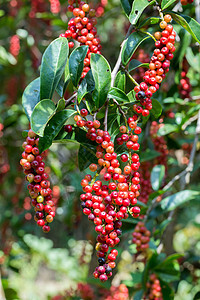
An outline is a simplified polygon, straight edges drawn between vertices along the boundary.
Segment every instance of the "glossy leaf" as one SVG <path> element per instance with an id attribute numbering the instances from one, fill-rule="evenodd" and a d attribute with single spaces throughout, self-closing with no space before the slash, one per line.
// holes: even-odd
<path id="1" fill-rule="evenodd" d="M 127 65 L 132 56 L 141 43 L 147 39 L 150 38 L 149 35 L 146 34 L 142 32 L 133 32 L 126 41 L 123 47 L 122 52 L 122 63 L 123 65 Z"/>
<path id="2" fill-rule="evenodd" d="M 192 67 L 196 71 L 199 73 L 200 73 L 200 53 L 199 53 L 195 55 L 193 53 L 192 49 L 189 47 L 187 47 L 186 52 L 186 58 L 188 62 Z"/>
<path id="3" fill-rule="evenodd" d="M 171 289 L 170 285 L 167 284 L 165 280 L 164 282 L 161 277 L 160 279 L 160 283 L 162 291 L 163 300 L 174 300 L 174 292 L 172 288 Z"/>
<path id="4" fill-rule="evenodd" d="M 26 114 L 30 122 L 30 119 L 35 106 L 40 100 L 40 78 L 36 78 L 38 79 L 33 80 L 26 88 L 23 94 L 22 99 L 22 104 Z"/>
<path id="5" fill-rule="evenodd" d="M 121 4 L 127 16 L 128 15 L 129 15 L 131 11 L 132 7 L 132 4 L 134 0 L 121 0 Z"/>
<path id="6" fill-rule="evenodd" d="M 178 13 L 173 12 L 169 11 L 171 12 L 168 12 L 172 17 L 174 21 L 181 25 L 183 28 L 187 30 L 198 43 L 200 43 L 200 24 L 194 19 L 188 16 L 182 15 Z"/>
<path id="7" fill-rule="evenodd" d="M 112 88 L 111 88 L 108 94 L 108 98 L 113 98 L 119 102 L 125 103 L 130 101 L 129 100 L 129 99 L 125 93 L 121 90 L 118 88 L 114 87 Z"/>
<path id="8" fill-rule="evenodd" d="M 150 18 L 145 18 L 145 20 L 144 20 L 139 24 L 138 28 L 140 28 L 144 27 L 148 25 L 152 25 L 157 24 L 160 22 L 160 18 L 156 17 L 148 17 Z"/>
<path id="9" fill-rule="evenodd" d="M 174 210 L 174 209 L 183 204 L 187 202 L 188 201 L 195 199 L 195 198 L 200 196 L 200 192 L 191 190 L 185 190 L 180 192 L 179 192 L 169 196 L 165 198 L 161 201 L 161 207 L 165 212 Z"/>
<path id="10" fill-rule="evenodd" d="M 163 10 L 170 6 L 171 5 L 175 2 L 177 1 L 175 0 L 162 0 L 161 5 L 161 9 Z"/>
<path id="11" fill-rule="evenodd" d="M 40 136 L 43 136 L 43 133 L 46 125 L 50 118 L 53 114 L 55 110 L 55 105 L 52 100 L 46 99 L 42 100 L 35 106 L 35 107 L 31 116 L 31 128 L 34 132 Z"/>
<path id="12" fill-rule="evenodd" d="M 48 123 L 44 131 L 44 136 L 40 138 L 39 143 L 39 147 L 40 153 L 42 152 L 50 147 L 54 139 L 58 134 L 67 120 L 70 116 L 76 113 L 75 111 L 70 109 L 65 109 L 67 110 L 63 110 L 55 114 Z"/>
<path id="13" fill-rule="evenodd" d="M 141 152 L 140 157 L 140 162 L 144 162 L 150 160 L 151 160 L 161 155 L 160 154 L 160 153 L 154 150 L 147 149 L 145 152 Z"/>
<path id="14" fill-rule="evenodd" d="M 163 165 L 156 165 L 153 169 L 151 173 L 151 183 L 153 190 L 158 191 L 163 181 L 165 174 L 165 166 Z"/>
<path id="15" fill-rule="evenodd" d="M 142 300 L 143 298 L 144 291 L 142 290 L 140 290 L 136 292 L 134 296 L 134 300 Z"/>
<path id="16" fill-rule="evenodd" d="M 67 62 L 69 49 L 68 46 L 68 42 L 66 38 L 60 37 L 55 40 L 48 46 L 43 55 L 42 59 L 40 75 L 40 96 L 41 100 L 44 99 L 51 99 L 56 88 L 64 72 L 65 66 Z"/>
<path id="17" fill-rule="evenodd" d="M 152 99 L 152 110 L 149 112 L 157 119 L 162 113 L 162 107 L 160 103 L 155 99 Z"/>
<path id="18" fill-rule="evenodd" d="M 95 83 L 95 89 L 93 93 L 93 98 L 95 102 L 95 104 L 97 108 L 102 106 L 105 102 L 107 98 L 108 93 L 110 89 L 111 83 L 111 70 L 109 65 L 106 59 L 101 55 L 92 53 L 91 58 L 91 68 L 93 76 Z"/>
<path id="19" fill-rule="evenodd" d="M 93 91 L 95 87 L 95 84 L 93 76 L 91 70 L 86 74 L 86 75 L 82 81 L 78 89 L 77 97 L 78 103 L 80 103 L 84 96 L 88 93 Z"/>
<path id="20" fill-rule="evenodd" d="M 120 90 L 125 91 L 126 82 L 126 78 L 125 73 L 124 71 L 119 71 L 116 76 L 114 86 L 117 88 L 122 89 Z"/>
<path id="21" fill-rule="evenodd" d="M 129 64 L 128 67 L 128 71 L 130 72 L 136 69 L 136 68 L 143 67 L 147 68 L 149 67 L 149 63 L 141 63 L 140 61 L 133 59 L 132 59 Z"/>
<path id="22" fill-rule="evenodd" d="M 65 107 L 65 101 L 62 97 L 58 102 L 57 104 L 56 111 L 57 112 L 63 110 Z"/>
<path id="23" fill-rule="evenodd" d="M 78 154 L 78 162 L 80 171 L 82 171 L 89 167 L 90 164 L 93 163 L 98 163 L 96 156 L 96 147 L 90 144 L 85 143 L 81 143 L 80 146 Z"/>
<path id="24" fill-rule="evenodd" d="M 74 49 L 69 58 L 69 70 L 71 79 L 74 86 L 77 87 L 83 70 L 84 64 L 84 60 L 86 56 L 88 48 L 88 46 L 81 46 Z"/>
<path id="25" fill-rule="evenodd" d="M 176 132 L 178 129 L 177 125 L 169 124 L 166 123 L 163 127 L 159 128 L 158 133 L 159 136 L 162 136 L 167 135 L 173 132 Z"/>
<path id="26" fill-rule="evenodd" d="M 131 24 L 135 25 L 140 17 L 145 8 L 154 3 L 155 3 L 155 0 L 149 2 L 148 0 L 134 0 L 132 7 L 132 8 L 131 12 L 129 16 L 129 20 Z"/>

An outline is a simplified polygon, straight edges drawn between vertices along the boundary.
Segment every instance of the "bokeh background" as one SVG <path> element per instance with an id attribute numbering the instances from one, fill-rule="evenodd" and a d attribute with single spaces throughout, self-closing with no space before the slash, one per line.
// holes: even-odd
<path id="1" fill-rule="evenodd" d="M 1 282 L 6 299 L 36 300 L 57 299 L 107 299 L 106 289 L 110 289 L 111 283 L 102 284 L 98 281 L 93 280 L 92 273 L 95 258 L 94 249 L 96 235 L 93 227 L 88 224 L 87 217 L 83 216 L 79 204 L 79 196 L 81 192 L 80 182 L 84 175 L 78 169 L 77 155 L 78 145 L 73 143 L 63 145 L 55 144 L 50 148 L 47 160 L 48 170 L 53 186 L 53 196 L 57 204 L 57 211 L 55 220 L 48 235 L 43 234 L 41 230 L 35 223 L 23 173 L 19 164 L 22 150 L 23 136 L 23 131 L 29 128 L 28 120 L 23 110 L 21 102 L 23 90 L 28 83 L 39 76 L 39 68 L 42 54 L 51 41 L 56 38 L 67 29 L 67 21 L 73 16 L 67 10 L 67 2 L 62 0 L 58 1 L 38 0 L 13 0 L 9 1 L 3 0 L 0 6 L 0 76 L 1 80 L 0 91 L 0 258 Z M 193 296 L 200 290 L 200 271 L 199 267 L 200 239 L 200 203 L 198 198 L 192 202 L 188 202 L 177 211 L 175 220 L 170 228 L 167 245 L 168 254 L 178 251 L 184 255 L 181 264 L 181 279 L 173 284 L 176 291 L 175 300 L 200 299 Z M 172 70 L 162 87 L 162 91 L 159 97 L 164 104 L 164 113 L 172 122 L 177 122 L 185 116 L 177 102 L 169 99 L 179 99 L 189 97 L 194 105 L 189 108 L 197 111 L 200 105 L 200 88 L 199 84 L 200 62 L 199 48 L 194 42 L 191 46 L 191 40 L 188 34 L 178 25 L 174 25 L 179 37 L 177 57 L 173 63 Z M 97 27 L 102 46 L 102 53 L 113 67 L 119 54 L 120 44 L 123 40 L 128 27 L 128 21 L 123 13 L 119 0 L 93 1 L 93 7 L 97 9 L 98 19 Z M 141 280 L 133 276 L 134 270 L 141 269 L 142 265 L 133 263 L 135 248 L 131 241 L 132 228 L 128 227 L 120 245 L 120 257 L 112 285 L 117 287 L 122 283 L 126 284 L 117 289 L 118 299 L 128 299 L 127 292 L 127 286 L 131 290 Z M 196 124 L 192 124 L 186 134 L 179 135 L 179 145 L 177 145 L 177 136 L 171 136 L 166 138 L 169 149 L 168 162 L 168 179 L 172 178 L 176 173 L 187 165 Z M 180 78 L 184 58 L 187 66 L 190 89 L 187 95 L 181 95 Z M 199 169 L 200 164 L 198 143 L 197 160 L 195 166 L 195 171 L 192 177 L 191 189 L 200 190 L 199 175 Z M 186 15 L 195 16 L 195 6 L 188 5 L 183 8 Z M 145 11 L 144 19 L 150 14 L 157 15 L 152 9 Z M 141 50 L 136 55 L 140 55 L 139 59 L 145 60 L 145 53 Z M 70 95 L 72 87 L 68 86 L 65 97 Z M 156 25 L 148 30 L 153 33 Z M 131 83 L 128 81 L 127 90 Z"/>

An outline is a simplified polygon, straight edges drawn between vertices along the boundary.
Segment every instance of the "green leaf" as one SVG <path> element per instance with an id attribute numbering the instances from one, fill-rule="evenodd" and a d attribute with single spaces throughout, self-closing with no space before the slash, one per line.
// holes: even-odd
<path id="1" fill-rule="evenodd" d="M 162 10 L 166 9 L 168 7 L 174 3 L 175 2 L 177 1 L 175 0 L 162 0 L 161 7 Z"/>
<path id="2" fill-rule="evenodd" d="M 178 13 L 173 12 L 169 11 L 171 12 L 168 12 L 172 17 L 174 21 L 181 25 L 183 28 L 187 30 L 198 43 L 200 43 L 200 24 L 194 19 L 188 16 L 182 15 Z"/>
<path id="3" fill-rule="evenodd" d="M 158 191 L 163 181 L 165 174 L 165 166 L 163 165 L 156 165 L 153 169 L 151 173 L 151 183 L 153 190 Z"/>
<path id="4" fill-rule="evenodd" d="M 199 53 L 195 56 L 193 53 L 192 49 L 189 47 L 187 47 L 186 52 L 186 58 L 188 62 L 194 70 L 198 72 L 199 74 L 200 72 L 200 57 Z"/>
<path id="5" fill-rule="evenodd" d="M 160 22 L 160 18 L 156 17 L 148 17 L 150 18 L 145 18 L 145 20 L 144 20 L 139 24 L 138 28 L 146 27 L 148 25 L 152 25 L 156 24 Z"/>
<path id="6" fill-rule="evenodd" d="M 95 83 L 95 89 L 93 93 L 93 98 L 95 102 L 95 104 L 97 108 L 102 106 L 105 102 L 107 98 L 108 93 L 110 89 L 111 83 L 111 71 L 110 66 L 105 58 L 101 55 L 92 53 L 91 56 L 91 68 L 93 76 Z"/>
<path id="7" fill-rule="evenodd" d="M 132 6 L 133 0 L 121 0 L 121 4 L 127 16 L 130 14 Z"/>
<path id="8" fill-rule="evenodd" d="M 137 68 L 141 67 L 145 67 L 147 68 L 149 67 L 149 63 L 141 63 L 140 61 L 133 59 L 132 59 L 129 64 L 128 67 L 128 71 L 130 72 L 136 69 Z"/>
<path id="9" fill-rule="evenodd" d="M 180 192 L 179 192 L 169 196 L 163 199 L 160 204 L 161 208 L 166 212 L 171 211 L 183 204 L 191 200 L 193 200 L 198 196 L 200 195 L 200 192 L 191 190 L 185 190 Z"/>
<path id="10" fill-rule="evenodd" d="M 36 78 L 38 79 L 33 80 L 26 88 L 23 94 L 22 99 L 22 104 L 26 114 L 30 122 L 30 119 L 35 106 L 40 100 L 40 78 Z"/>
<path id="11" fill-rule="evenodd" d="M 162 136 L 167 135 L 173 132 L 176 132 L 178 130 L 178 126 L 177 125 L 169 124 L 166 123 L 163 127 L 159 128 L 158 133 L 159 136 Z"/>
<path id="12" fill-rule="evenodd" d="M 52 100 L 46 99 L 42 100 L 35 106 L 35 107 L 31 116 L 31 121 L 30 119 L 31 124 L 31 128 L 34 132 L 40 136 L 43 136 L 44 130 L 47 123 L 52 116 L 55 110 L 55 105 Z"/>
<path id="13" fill-rule="evenodd" d="M 60 37 L 55 40 L 48 46 L 43 55 L 41 64 L 40 79 L 40 96 L 41 100 L 44 99 L 51 99 L 56 88 L 64 72 L 65 66 L 67 62 L 69 49 L 68 46 L 68 42 L 66 38 Z"/>
<path id="14" fill-rule="evenodd" d="M 129 19 L 130 23 L 134 25 L 136 24 L 142 13 L 146 7 L 153 4 L 154 2 L 155 4 L 155 0 L 154 0 L 150 2 L 147 0 L 134 0 L 132 7 L 131 14 L 130 12 Z"/>
<path id="15" fill-rule="evenodd" d="M 163 278 L 160 278 L 161 289 L 162 289 L 163 300 L 174 300 L 174 292 L 172 288 L 165 282 L 161 279 Z"/>
<path id="16" fill-rule="evenodd" d="M 88 48 L 88 46 L 81 46 L 74 49 L 69 58 L 69 70 L 71 79 L 74 86 L 77 87 L 83 70 L 84 64 L 84 60 L 86 56 Z"/>
<path id="17" fill-rule="evenodd" d="M 125 91 L 126 79 L 125 72 L 120 70 L 117 74 L 115 80 L 114 86 L 117 88 L 118 88 L 123 91 Z"/>
<path id="18" fill-rule="evenodd" d="M 142 32 L 133 32 L 126 41 L 123 47 L 122 52 L 122 63 L 123 65 L 127 65 L 132 56 L 141 43 L 147 39 L 150 38 L 149 35 L 146 34 Z"/>
<path id="19" fill-rule="evenodd" d="M 112 88 L 111 88 L 108 94 L 108 98 L 112 98 L 113 100 L 113 98 L 119 102 L 125 103 L 130 101 L 129 100 L 129 99 L 125 93 L 121 90 L 118 88 L 114 87 Z"/>
<path id="20" fill-rule="evenodd" d="M 144 291 L 142 290 L 140 290 L 136 292 L 134 296 L 134 300 L 142 300 L 143 298 Z"/>
<path id="21" fill-rule="evenodd" d="M 150 160 L 151 160 L 161 155 L 160 154 L 160 153 L 154 150 L 147 149 L 144 153 L 144 151 L 141 152 L 140 157 L 140 162 L 144 162 Z"/>
<path id="22" fill-rule="evenodd" d="M 65 107 L 65 101 L 62 97 L 58 102 L 57 104 L 56 111 L 57 112 L 58 112 L 64 109 Z"/>
<path id="23" fill-rule="evenodd" d="M 58 134 L 69 117 L 76 113 L 75 111 L 70 109 L 65 109 L 67 110 L 63 110 L 55 114 L 50 120 L 45 128 L 44 132 L 44 136 L 39 139 L 39 149 L 40 153 L 49 148 L 51 145 L 54 139 Z"/>
<path id="24" fill-rule="evenodd" d="M 189 46 L 191 42 L 191 38 L 192 38 L 190 34 L 186 31 L 182 27 L 179 33 L 180 40 L 181 42 L 178 49 L 176 50 L 174 58 L 174 62 L 177 64 L 181 62 L 182 62 L 183 58 L 185 55 L 186 53 L 186 59 L 187 57 L 187 50 L 191 50 L 191 52 L 192 52 L 191 48 Z M 197 64 L 197 62 L 194 63 L 195 67 L 197 67 L 199 73 L 199 68 Z M 178 79 L 179 81 L 179 78 Z"/>
<path id="25" fill-rule="evenodd" d="M 91 69 L 86 75 L 79 86 L 77 96 L 78 103 L 80 103 L 82 99 L 83 99 L 86 94 L 92 92 L 94 90 L 95 86 L 94 78 L 93 77 Z"/>
<path id="26" fill-rule="evenodd" d="M 152 99 L 152 108 L 151 112 L 156 119 L 161 115 L 162 111 L 162 107 L 160 103 L 155 99 Z"/>
<path id="27" fill-rule="evenodd" d="M 81 143 L 80 146 L 78 154 L 78 163 L 80 171 L 82 171 L 89 167 L 90 164 L 93 163 L 98 163 L 98 161 L 96 157 L 96 146 L 89 144 L 85 143 Z"/>

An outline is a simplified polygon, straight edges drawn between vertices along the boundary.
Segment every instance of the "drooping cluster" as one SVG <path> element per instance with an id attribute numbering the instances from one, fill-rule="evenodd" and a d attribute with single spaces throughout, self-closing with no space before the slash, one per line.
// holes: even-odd
<path id="1" fill-rule="evenodd" d="M 162 32 L 156 32 L 154 35 L 157 40 L 155 43 L 156 49 L 155 49 L 149 65 L 149 70 L 146 71 L 143 79 L 144 81 L 134 88 L 136 94 L 136 98 L 140 103 L 140 105 L 134 105 L 134 111 L 143 116 L 148 116 L 149 112 L 152 108 L 152 103 L 151 98 L 155 92 L 159 89 L 161 83 L 166 76 L 165 74 L 169 72 L 170 62 L 173 58 L 173 53 L 175 50 L 175 45 L 174 47 L 176 33 L 175 32 L 172 25 L 168 24 L 172 19 L 170 15 L 165 15 L 164 20 L 160 22 L 160 27 L 162 30 Z"/>
<path id="2" fill-rule="evenodd" d="M 194 0 L 181 0 L 181 4 L 184 5 L 190 4 L 193 3 Z"/>
<path id="3" fill-rule="evenodd" d="M 185 57 L 184 57 L 182 65 L 182 70 L 181 74 L 180 85 L 178 86 L 179 92 L 180 95 L 182 99 L 189 98 L 190 100 L 191 96 L 190 94 L 192 89 L 191 85 L 190 80 L 187 76 L 188 71 L 189 67 L 189 65 Z"/>
<path id="4" fill-rule="evenodd" d="M 161 287 L 160 282 L 156 275 L 157 274 L 152 274 L 149 276 L 149 280 L 146 285 L 146 286 L 148 290 L 144 298 L 144 299 L 149 300 L 163 300 L 162 290 Z"/>
<path id="5" fill-rule="evenodd" d="M 26 175 L 26 179 L 29 183 L 27 187 L 31 198 L 31 202 L 36 212 L 35 216 L 35 220 L 38 226 L 42 227 L 44 232 L 49 232 L 50 228 L 49 223 L 51 223 L 55 216 L 55 205 L 52 199 L 52 191 L 50 187 L 50 181 L 48 180 L 49 176 L 45 171 L 45 164 L 43 160 L 47 153 L 44 152 L 40 154 L 38 147 L 39 139 L 35 133 L 31 130 L 29 130 L 27 139 L 23 144 L 24 151 L 22 154 L 22 159 L 19 161 L 24 170 L 24 174 Z"/>
<path id="6" fill-rule="evenodd" d="M 104 14 L 105 10 L 105 6 L 108 4 L 108 0 L 101 0 L 99 4 L 97 6 L 95 10 L 96 10 L 96 17 L 100 17 Z"/>
<path id="7" fill-rule="evenodd" d="M 147 249 L 149 248 L 150 235 L 151 235 L 150 231 L 148 230 L 143 222 L 138 222 L 133 233 L 132 234 L 133 237 L 132 242 L 137 245 L 136 246 L 137 252 L 143 252 Z"/>
<path id="8" fill-rule="evenodd" d="M 124 126 L 120 126 L 121 137 L 118 138 L 118 143 L 125 143 L 128 151 L 130 154 L 130 159 L 126 153 L 121 156 L 121 161 L 127 163 L 122 171 L 116 152 L 114 150 L 114 145 L 108 132 L 100 129 L 101 124 L 98 120 L 90 121 L 86 119 L 88 113 L 86 109 L 82 109 L 79 114 L 74 117 L 77 126 L 87 128 L 86 137 L 97 144 L 96 151 L 96 157 L 98 160 L 98 165 L 93 163 L 89 166 L 90 171 L 97 173 L 94 177 L 88 174 L 85 177 L 81 182 L 84 192 L 80 197 L 83 213 L 89 217 L 87 218 L 95 224 L 95 229 L 98 234 L 96 247 L 99 265 L 94 272 L 94 277 L 99 279 L 105 282 L 112 274 L 112 270 L 115 266 L 115 261 L 119 251 L 115 249 L 108 250 L 119 243 L 121 233 L 122 219 L 126 219 L 129 213 L 134 217 L 138 217 L 141 209 L 136 205 L 140 187 L 140 176 L 137 171 L 140 165 L 139 161 L 139 157 L 137 153 L 131 154 L 131 150 L 137 151 L 139 149 L 138 136 L 141 132 L 141 128 L 137 125 L 136 118 L 129 120 L 130 132 L 126 133 L 127 128 Z M 69 133 L 72 129 L 71 125 L 67 125 L 65 129 Z M 95 180 L 99 175 L 103 177 L 102 180 Z"/>
<path id="9" fill-rule="evenodd" d="M 148 161 L 141 163 L 140 172 L 141 178 L 140 182 L 141 188 L 141 192 L 139 197 L 139 201 L 140 201 L 146 204 L 147 203 L 149 199 L 149 195 L 150 195 L 152 191 L 151 180 L 150 181 L 151 174 L 150 172 L 152 167 L 150 162 Z"/>
<path id="10" fill-rule="evenodd" d="M 56 14 L 60 12 L 60 1 L 58 0 L 49 0 L 50 2 L 50 9 L 53 14 Z"/>
<path id="11" fill-rule="evenodd" d="M 46 5 L 44 0 L 31 0 L 31 1 L 30 5 L 31 9 L 29 13 L 29 17 L 31 18 L 35 18 L 36 14 L 36 13 L 41 12 L 45 12 L 46 8 Z"/>
<path id="12" fill-rule="evenodd" d="M 148 53 L 145 53 L 144 49 L 140 49 L 139 48 L 138 53 L 137 53 L 133 55 L 132 59 L 136 59 L 140 61 L 142 63 L 149 63 L 150 58 Z M 142 81 L 144 76 L 145 76 L 145 69 L 142 67 L 140 67 L 136 69 L 133 76 L 134 78 L 137 82 L 141 82 Z"/>
<path id="13" fill-rule="evenodd" d="M 167 171 L 167 160 L 168 150 L 166 141 L 163 136 L 159 136 L 158 133 L 159 128 L 160 128 L 165 125 L 164 124 L 154 121 L 151 123 L 150 132 L 150 133 L 154 147 L 157 152 L 160 152 L 160 156 L 159 156 L 155 159 L 154 164 L 161 164 L 165 166 L 165 171 Z"/>
<path id="14" fill-rule="evenodd" d="M 19 54 L 20 48 L 20 43 L 19 36 L 17 35 L 13 35 L 10 40 L 10 46 L 9 50 L 12 55 L 13 55 L 16 59 Z"/>
<path id="15" fill-rule="evenodd" d="M 97 30 L 95 26 L 97 24 L 97 20 L 94 15 L 96 14 L 95 10 L 90 8 L 88 4 L 81 1 L 77 1 L 79 3 L 79 7 L 76 7 L 76 1 L 74 0 L 68 0 L 69 5 L 68 10 L 73 12 L 74 17 L 68 23 L 68 29 L 65 33 L 60 35 L 61 37 L 65 37 L 69 39 L 69 47 L 72 48 L 75 46 L 73 40 L 78 41 L 81 45 L 85 45 L 89 46 L 87 54 L 84 60 L 84 66 L 81 78 L 84 78 L 90 69 L 90 61 L 91 53 L 96 53 L 100 54 L 101 47 L 99 38 L 97 35 Z"/>

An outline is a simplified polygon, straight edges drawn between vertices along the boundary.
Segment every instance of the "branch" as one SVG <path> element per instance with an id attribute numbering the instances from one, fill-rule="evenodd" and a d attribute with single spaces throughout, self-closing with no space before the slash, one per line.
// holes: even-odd
<path id="1" fill-rule="evenodd" d="M 71 103 L 73 99 L 77 97 L 77 92 L 75 92 L 69 99 L 65 100 L 65 107 L 66 107 Z"/>
<path id="2" fill-rule="evenodd" d="M 127 128 L 128 127 L 126 115 L 122 108 L 121 107 L 117 100 L 113 99 L 112 99 L 115 104 L 116 104 L 118 108 L 120 113 L 121 113 L 124 118 Z"/>
<path id="3" fill-rule="evenodd" d="M 196 115 L 192 117 L 182 125 L 182 130 L 185 130 L 187 127 L 189 125 L 194 121 L 198 119 L 198 114 L 196 114 Z"/>
<path id="4" fill-rule="evenodd" d="M 121 47 L 120 51 L 119 56 L 116 63 L 111 75 L 111 87 L 115 86 L 114 85 L 114 82 L 118 71 L 120 67 L 121 63 L 122 50 L 125 43 L 127 39 L 130 35 L 134 27 L 131 23 L 131 25 L 129 27 L 128 31 L 124 40 L 121 45 Z"/>
<path id="5" fill-rule="evenodd" d="M 106 100 L 106 105 L 105 103 L 106 108 L 105 109 L 104 124 L 104 131 L 107 131 L 107 126 L 108 112 L 108 106 L 109 100 Z"/>

